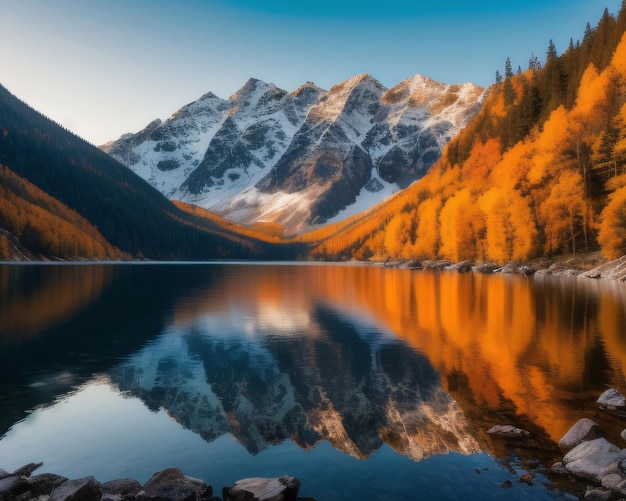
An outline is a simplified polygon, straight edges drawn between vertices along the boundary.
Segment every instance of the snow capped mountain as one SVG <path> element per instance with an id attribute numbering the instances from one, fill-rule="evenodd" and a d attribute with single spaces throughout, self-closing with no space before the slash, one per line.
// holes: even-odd
<path id="1" fill-rule="evenodd" d="M 449 85 L 418 75 L 388 90 L 370 75 L 355 76 L 325 91 L 308 82 L 292 93 L 252 78 L 226 102 L 210 93 L 183 108 L 164 122 L 157 119 L 137 134 L 128 134 L 101 147 L 171 198 L 193 203 L 241 223 L 274 222 L 281 223 L 288 234 L 364 210 L 421 177 L 439 157 L 444 146 L 478 111 L 485 97 L 483 89 L 473 84 Z"/>

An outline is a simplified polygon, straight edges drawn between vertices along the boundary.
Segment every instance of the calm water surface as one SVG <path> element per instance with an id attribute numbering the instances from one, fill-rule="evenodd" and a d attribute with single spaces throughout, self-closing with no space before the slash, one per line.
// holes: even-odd
<path id="1" fill-rule="evenodd" d="M 547 467 L 562 457 L 555 443 L 582 416 L 597 420 L 611 442 L 623 446 L 619 434 L 626 424 L 595 409 L 594 400 L 610 385 L 626 391 L 626 290 L 624 284 L 586 280 L 412 271 L 338 265 L 213 263 L 201 264 L 0 265 L 0 468 L 10 471 L 35 460 L 45 462 L 39 472 L 50 471 L 72 478 L 93 475 L 101 481 L 130 476 L 143 482 L 158 470 L 177 465 L 188 475 L 205 479 L 218 491 L 242 477 L 293 475 L 302 481 L 301 494 L 324 500 L 369 499 L 561 499 L 585 485 L 572 485 L 548 474 Z M 494 424 L 512 424 L 530 431 L 530 439 L 515 441 L 492 438 L 485 432 Z M 528 470 L 536 476 L 533 487 L 517 481 Z M 500 488 L 504 480 L 512 480 L 513 488 Z"/>

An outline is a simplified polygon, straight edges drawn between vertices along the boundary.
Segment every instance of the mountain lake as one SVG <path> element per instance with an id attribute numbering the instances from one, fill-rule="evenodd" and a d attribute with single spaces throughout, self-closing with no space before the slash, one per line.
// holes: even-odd
<path id="1" fill-rule="evenodd" d="M 0 264 L 0 468 L 10 472 L 32 461 L 45 463 L 36 473 L 53 472 L 73 479 L 91 475 L 101 482 L 128 477 L 144 482 L 155 472 L 173 466 L 212 485 L 216 492 L 242 478 L 289 475 L 301 479 L 300 495 L 324 500 L 493 499 L 570 499 L 583 493 L 587 483 L 553 475 L 548 468 L 563 456 L 556 443 L 583 416 L 597 421 L 609 441 L 623 448 L 620 436 L 626 421 L 600 410 L 594 402 L 606 388 L 626 389 L 626 284 L 591 279 L 400 270 L 368 265 L 344 264 L 224 262 L 193 263 Z M 486 432 L 495 425 L 513 425 L 529 432 L 523 439 L 498 438 Z M 519 480 L 527 471 L 535 475 L 531 486 Z"/>

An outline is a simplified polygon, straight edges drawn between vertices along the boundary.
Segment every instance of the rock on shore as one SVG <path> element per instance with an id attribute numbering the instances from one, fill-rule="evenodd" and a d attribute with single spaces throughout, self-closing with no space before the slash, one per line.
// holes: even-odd
<path id="1" fill-rule="evenodd" d="M 620 499 L 626 496 L 626 450 L 611 443 L 603 437 L 597 424 L 590 419 L 584 418 L 573 425 L 567 433 L 560 440 L 559 445 L 565 454 L 562 461 L 554 464 L 552 468 L 553 473 L 569 475 L 594 483 L 588 487 L 585 499 Z M 615 389 L 609 389 L 599 397 L 597 403 L 600 408 L 608 412 L 614 412 L 616 407 L 623 409 L 625 400 L 623 395 Z"/>
<path id="2" fill-rule="evenodd" d="M 43 464 L 32 463 L 10 473 L 0 469 L 0 501 L 132 501 L 223 501 L 220 497 L 214 496 L 212 486 L 201 480 L 186 476 L 179 468 L 171 468 L 155 473 L 143 486 L 135 479 L 122 479 L 101 483 L 92 476 L 71 480 L 65 477 L 49 473 L 34 476 L 30 474 Z M 292 477 L 284 476 L 279 478 L 256 478 L 239 480 L 231 487 L 223 487 L 224 501 L 316 501 L 312 498 L 298 498 L 300 481 Z"/>

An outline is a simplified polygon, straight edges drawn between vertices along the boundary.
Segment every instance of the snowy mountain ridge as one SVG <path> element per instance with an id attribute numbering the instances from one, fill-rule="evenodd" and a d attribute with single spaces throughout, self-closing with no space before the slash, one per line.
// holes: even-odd
<path id="1" fill-rule="evenodd" d="M 100 147 L 144 178 L 169 198 L 196 204 L 240 223 L 272 222 L 281 224 L 286 233 L 295 233 L 317 225 L 348 216 L 372 206 L 421 177 L 439 157 L 444 146 L 478 112 L 487 92 L 474 84 L 448 85 L 418 74 L 388 89 L 370 75 L 362 74 L 353 77 L 325 91 L 309 81 L 290 93 L 275 86 L 252 78 L 226 101 L 209 92 L 182 108 L 165 121 L 155 120 L 137 134 L 127 134 Z"/>

